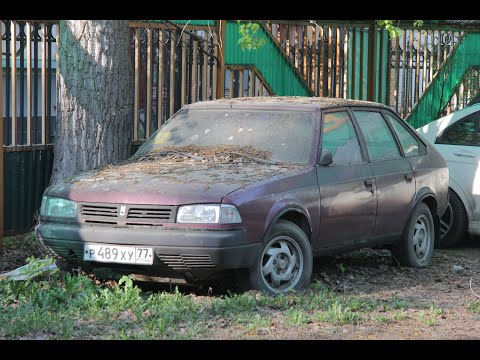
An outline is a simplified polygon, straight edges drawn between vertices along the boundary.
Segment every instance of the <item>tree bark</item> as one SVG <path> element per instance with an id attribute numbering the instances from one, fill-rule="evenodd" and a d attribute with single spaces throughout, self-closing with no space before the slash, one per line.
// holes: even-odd
<path id="1" fill-rule="evenodd" d="M 112 20 L 66 20 L 60 22 L 59 56 L 57 78 L 57 111 L 53 169 L 50 183 L 53 184 L 84 171 L 125 159 L 130 156 L 131 124 L 133 117 L 133 70 L 130 45 L 130 32 L 128 21 Z"/>

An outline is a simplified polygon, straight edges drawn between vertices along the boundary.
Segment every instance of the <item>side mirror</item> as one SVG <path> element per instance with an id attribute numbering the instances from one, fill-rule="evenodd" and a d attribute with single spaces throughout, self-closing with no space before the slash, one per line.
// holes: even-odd
<path id="1" fill-rule="evenodd" d="M 333 158 L 331 153 L 330 150 L 322 148 L 320 155 L 319 164 L 320 165 L 324 166 L 328 166 L 333 163 Z"/>

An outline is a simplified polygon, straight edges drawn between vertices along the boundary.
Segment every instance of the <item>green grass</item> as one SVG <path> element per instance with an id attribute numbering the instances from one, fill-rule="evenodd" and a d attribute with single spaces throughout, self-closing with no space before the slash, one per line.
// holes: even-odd
<path id="1" fill-rule="evenodd" d="M 313 322 L 322 322 L 337 325 L 356 324 L 372 321 L 378 322 L 401 321 L 407 318 L 405 310 L 419 307 L 405 299 L 394 297 L 379 299 L 371 295 L 353 295 L 340 293 L 330 290 L 323 282 L 314 282 L 309 289 L 298 293 L 294 292 L 273 297 L 257 292 L 238 294 L 229 293 L 221 296 L 196 296 L 182 294 L 178 289 L 168 292 L 144 292 L 128 277 L 124 277 L 118 282 L 96 285 L 90 277 L 54 274 L 47 278 L 25 281 L 0 281 L 0 338 L 12 338 L 44 336 L 53 339 L 176 339 L 209 338 L 217 331 L 223 330 L 228 334 L 237 331 L 244 334 L 270 328 L 272 324 L 288 328 L 294 326 L 308 326 Z M 423 309 L 420 320 L 430 325 L 442 313 L 441 309 L 431 306 Z M 472 311 L 479 311 L 479 303 L 471 303 Z"/>
<path id="2" fill-rule="evenodd" d="M 480 315 L 480 301 L 478 300 L 471 300 L 467 302 L 467 309 L 471 312 L 476 313 L 474 314 Z"/>
<path id="3" fill-rule="evenodd" d="M 30 233 L 16 236 L 10 236 L 4 237 L 3 242 L 4 240 L 4 246 L 6 250 L 21 250 L 27 253 L 33 253 L 37 250 L 38 246 L 36 240 L 34 231 Z"/>
<path id="4" fill-rule="evenodd" d="M 408 318 L 408 314 L 406 313 L 404 309 L 401 309 L 401 310 L 395 313 L 394 316 L 394 320 L 397 321 L 402 321 Z"/>
<path id="5" fill-rule="evenodd" d="M 430 306 L 427 311 L 423 310 L 419 312 L 418 317 L 421 323 L 422 323 L 429 326 L 435 326 L 437 323 L 437 318 L 443 314 L 443 309 L 439 308 L 434 305 L 430 305 Z"/>

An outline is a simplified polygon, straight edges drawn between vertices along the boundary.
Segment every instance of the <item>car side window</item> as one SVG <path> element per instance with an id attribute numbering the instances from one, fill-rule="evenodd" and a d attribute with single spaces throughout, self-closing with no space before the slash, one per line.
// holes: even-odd
<path id="1" fill-rule="evenodd" d="M 411 135 L 407 129 L 398 122 L 400 120 L 387 113 L 385 115 L 392 126 L 400 142 L 406 157 L 416 156 L 420 155 L 419 143 L 417 139 L 412 135 Z"/>
<path id="2" fill-rule="evenodd" d="M 365 141 L 370 158 L 373 161 L 382 160 L 397 159 L 402 157 L 393 134 L 387 124 L 381 113 L 370 111 L 353 111 L 354 115 L 357 120 Z"/>
<path id="3" fill-rule="evenodd" d="M 333 159 L 331 166 L 343 166 L 361 163 L 363 162 L 362 154 L 357 135 L 349 115 L 347 111 L 334 112 L 326 113 L 323 118 L 322 148 L 327 149 L 331 152 Z"/>
<path id="4" fill-rule="evenodd" d="M 463 119 L 457 122 L 450 126 L 437 138 L 436 143 L 440 144 L 455 145 L 461 145 L 480 146 L 479 132 L 480 118 L 480 110 L 474 113 L 467 116 Z"/>

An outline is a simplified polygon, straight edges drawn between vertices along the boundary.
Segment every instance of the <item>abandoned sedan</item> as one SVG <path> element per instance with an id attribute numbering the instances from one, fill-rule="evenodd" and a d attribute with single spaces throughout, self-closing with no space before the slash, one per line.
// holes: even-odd
<path id="1" fill-rule="evenodd" d="M 188 281 L 203 281 L 232 270 L 247 280 L 249 287 L 276 294 L 306 287 L 310 280 L 314 255 L 343 252 L 363 247 L 388 247 L 401 264 L 418 268 L 427 266 L 432 260 L 435 239 L 439 236 L 439 218 L 447 207 L 449 173 L 445 161 L 437 151 L 386 106 L 370 102 L 326 98 L 268 97 L 207 101 L 186 106 L 178 112 L 124 163 L 85 173 L 48 188 L 44 193 L 36 235 L 41 246 L 54 256 L 96 267 L 108 267 L 120 272 L 145 273 L 166 277 L 182 277 Z"/>

